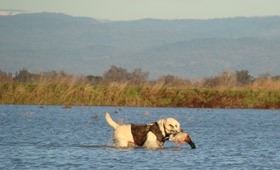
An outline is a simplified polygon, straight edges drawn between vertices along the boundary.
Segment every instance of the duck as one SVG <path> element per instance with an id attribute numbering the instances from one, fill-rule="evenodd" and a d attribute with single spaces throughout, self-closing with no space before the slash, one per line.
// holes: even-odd
<path id="1" fill-rule="evenodd" d="M 177 147 L 178 145 L 178 143 L 185 144 L 186 141 L 190 146 L 193 149 L 197 148 L 196 147 L 195 143 L 193 142 L 187 132 L 180 132 L 175 135 L 170 135 L 169 137 L 169 141 L 170 141 L 174 142 Z"/>

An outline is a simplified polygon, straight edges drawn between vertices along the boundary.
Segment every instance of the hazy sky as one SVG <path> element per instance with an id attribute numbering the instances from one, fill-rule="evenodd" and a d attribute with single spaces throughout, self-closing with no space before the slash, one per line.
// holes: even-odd
<path id="1" fill-rule="evenodd" d="M 99 19 L 120 20 L 135 20 L 145 18 L 168 19 L 197 19 L 220 18 L 243 16 L 265 16 L 280 15 L 280 0 L 0 0 L 0 9 L 8 9 L 23 10 L 27 12 L 52 12 L 63 13 L 74 16 L 85 16 Z"/>

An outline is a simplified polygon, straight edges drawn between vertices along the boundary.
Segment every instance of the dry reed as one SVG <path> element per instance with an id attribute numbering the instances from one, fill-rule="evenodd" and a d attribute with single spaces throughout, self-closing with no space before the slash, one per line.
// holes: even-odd
<path id="1" fill-rule="evenodd" d="M 140 106 L 163 107 L 193 107 L 238 108 L 280 108 L 280 81 L 269 80 L 257 81 L 246 86 L 238 86 L 234 87 L 222 86 L 218 86 L 210 89 L 199 87 L 196 85 L 189 85 L 186 87 L 166 86 L 160 82 L 152 84 L 145 83 L 135 86 L 131 86 L 128 82 L 120 83 L 112 83 L 108 85 L 100 85 L 92 86 L 85 81 L 81 81 L 74 77 L 62 77 L 50 81 L 43 79 L 38 84 L 8 83 L 0 83 L 0 104 L 19 104 L 58 105 L 70 106 L 75 105 L 108 106 Z"/>

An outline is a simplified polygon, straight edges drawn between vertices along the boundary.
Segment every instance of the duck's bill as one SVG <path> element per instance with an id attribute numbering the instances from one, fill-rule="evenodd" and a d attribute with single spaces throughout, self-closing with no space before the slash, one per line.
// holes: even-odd
<path id="1" fill-rule="evenodd" d="M 195 143 L 191 141 L 189 144 L 192 149 L 195 149 L 196 147 Z"/>

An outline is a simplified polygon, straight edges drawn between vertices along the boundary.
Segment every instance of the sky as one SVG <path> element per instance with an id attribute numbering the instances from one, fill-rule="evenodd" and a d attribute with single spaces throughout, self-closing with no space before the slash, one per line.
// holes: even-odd
<path id="1" fill-rule="evenodd" d="M 78 16 L 89 17 L 97 19 L 113 20 L 118 21 L 131 20 L 135 20 L 147 18 L 162 19 L 205 19 L 222 18 L 237 17 L 241 16 L 245 17 L 264 16 L 271 16 L 280 15 L 280 0 L 0 0 L 0 10 L 22 10 L 26 12 L 49 12 L 62 13 L 74 16 Z"/>

